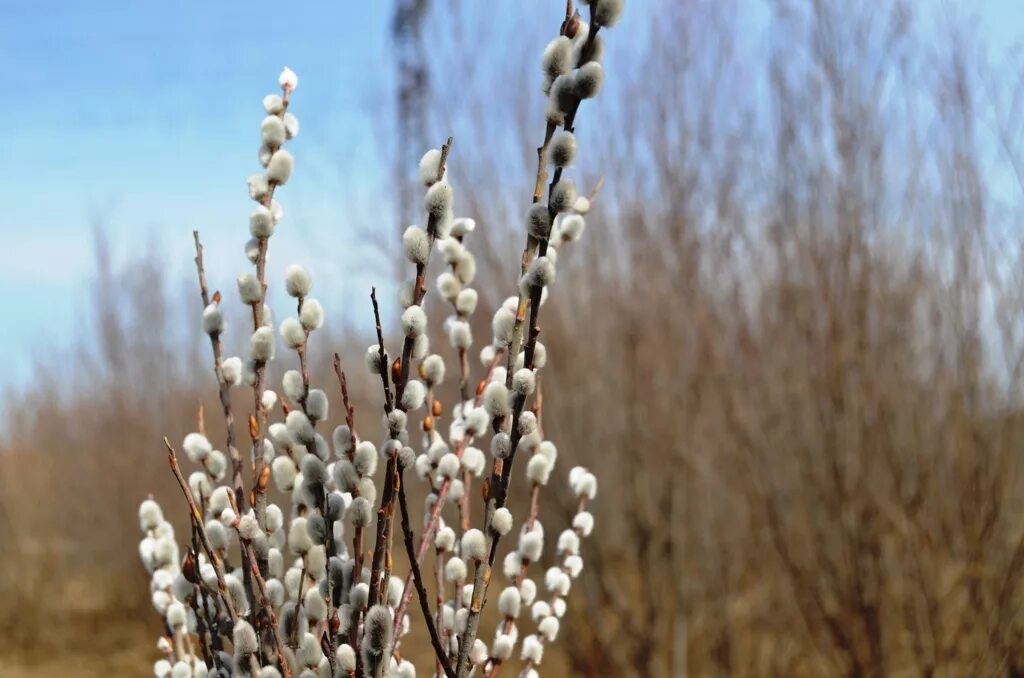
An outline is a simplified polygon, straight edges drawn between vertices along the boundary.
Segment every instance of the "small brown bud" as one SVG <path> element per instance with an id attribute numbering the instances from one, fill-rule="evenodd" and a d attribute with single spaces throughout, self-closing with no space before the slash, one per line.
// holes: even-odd
<path id="1" fill-rule="evenodd" d="M 340 629 L 340 620 L 336 610 L 335 610 L 332 615 L 329 621 L 329 626 L 332 636 L 336 636 Z"/>
<path id="2" fill-rule="evenodd" d="M 393 361 L 391 368 L 391 376 L 393 383 L 398 383 L 401 377 L 401 358 L 399 357 Z"/>
<path id="3" fill-rule="evenodd" d="M 257 482 L 256 489 L 260 494 L 265 493 L 268 486 L 271 474 L 271 467 L 267 465 L 264 465 L 260 472 Z"/>
<path id="4" fill-rule="evenodd" d="M 193 584 L 198 584 L 200 580 L 197 573 L 194 553 L 192 549 L 188 548 L 181 567 L 182 573 L 186 580 Z"/>
<path id="5" fill-rule="evenodd" d="M 566 37 L 573 38 L 576 36 L 580 29 L 581 21 L 579 10 L 577 9 L 574 14 L 563 23 L 562 32 Z"/>
<path id="6" fill-rule="evenodd" d="M 483 500 L 485 504 L 489 501 L 490 497 L 490 479 L 488 476 L 483 482 L 481 486 L 481 491 Z"/>
<path id="7" fill-rule="evenodd" d="M 422 361 L 418 364 L 417 369 L 418 376 L 423 380 L 426 380 L 426 376 L 424 370 L 423 363 Z"/>
<path id="8" fill-rule="evenodd" d="M 434 399 L 432 406 L 432 413 L 434 417 L 440 417 L 443 412 L 443 405 L 439 399 Z"/>
<path id="9" fill-rule="evenodd" d="M 250 414 L 248 423 L 250 438 L 254 440 L 258 439 L 259 435 L 259 424 L 255 416 L 251 415 Z"/>
<path id="10" fill-rule="evenodd" d="M 478 398 L 481 397 L 488 383 L 486 379 L 480 381 L 477 386 L 476 391 L 476 395 Z"/>
<path id="11" fill-rule="evenodd" d="M 214 294 L 212 298 L 212 302 L 215 304 L 219 304 L 221 301 L 222 297 L 221 293 L 218 289 Z"/>
<path id="12" fill-rule="evenodd" d="M 422 427 L 423 431 L 428 433 L 432 431 L 434 427 L 434 420 L 432 416 L 428 415 L 424 417 L 422 423 Z"/>

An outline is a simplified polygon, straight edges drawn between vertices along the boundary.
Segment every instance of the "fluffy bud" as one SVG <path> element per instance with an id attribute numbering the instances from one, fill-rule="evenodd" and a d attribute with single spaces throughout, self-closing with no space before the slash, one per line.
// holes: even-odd
<path id="1" fill-rule="evenodd" d="M 492 417 L 503 417 L 511 413 L 511 408 L 508 391 L 503 383 L 493 382 L 487 385 L 483 395 L 483 405 Z"/>
<path id="2" fill-rule="evenodd" d="M 621 17 L 624 7 L 624 0 L 592 0 L 591 17 L 596 26 L 611 27 L 615 25 Z"/>
<path id="3" fill-rule="evenodd" d="M 529 209 L 527 213 L 527 229 L 530 235 L 541 240 L 547 238 L 551 228 L 550 214 L 547 206 L 542 203 L 534 203 Z"/>
<path id="4" fill-rule="evenodd" d="M 270 181 L 277 184 L 282 185 L 286 184 L 292 173 L 294 164 L 294 160 L 292 155 L 288 151 L 281 149 L 273 153 L 267 166 L 267 176 Z"/>
<path id="5" fill-rule="evenodd" d="M 530 459 L 526 468 L 526 475 L 528 480 L 533 483 L 541 485 L 546 485 L 549 479 L 553 464 L 546 456 L 539 454 L 535 454 Z"/>
<path id="6" fill-rule="evenodd" d="M 577 196 L 575 184 L 571 179 L 563 178 L 553 187 L 550 197 L 550 204 L 552 209 L 557 213 L 571 210 Z"/>
<path id="7" fill-rule="evenodd" d="M 303 327 L 307 330 L 311 331 L 319 329 L 323 326 L 324 318 L 324 312 L 320 303 L 315 299 L 306 297 L 303 301 L 300 308 L 299 319 Z"/>
<path id="8" fill-rule="evenodd" d="M 449 582 L 455 582 L 464 581 L 467 575 L 467 567 L 465 562 L 459 557 L 451 557 L 445 564 L 445 579 Z"/>
<path id="9" fill-rule="evenodd" d="M 296 265 L 291 265 L 286 269 L 285 276 L 285 285 L 287 293 L 294 298 L 299 298 L 307 296 L 311 289 L 311 280 L 310 276 L 306 270 L 300 266 Z"/>
<path id="10" fill-rule="evenodd" d="M 288 348 L 297 349 L 303 346 L 306 342 L 306 334 L 300 322 L 294 318 L 286 318 L 281 324 L 280 329 L 280 333 L 283 340 Z"/>
<path id="11" fill-rule="evenodd" d="M 513 523 L 513 516 L 507 507 L 499 507 L 493 514 L 491 520 L 491 526 L 498 535 L 504 536 L 511 530 Z"/>
<path id="12" fill-rule="evenodd" d="M 424 206 L 426 210 L 431 217 L 438 218 L 444 215 L 451 209 L 453 200 L 453 191 L 450 185 L 443 181 L 432 184 L 428 189 L 424 199 Z"/>
<path id="13" fill-rule="evenodd" d="M 572 526 L 576 530 L 584 537 L 588 537 L 592 532 L 594 524 L 594 519 L 592 514 L 586 511 L 583 511 L 576 514 L 573 519 Z"/>
<path id="14" fill-rule="evenodd" d="M 401 405 L 406 411 L 410 411 L 418 409 L 423 405 L 426 393 L 426 388 L 423 383 L 417 380 L 411 380 L 406 385 L 401 397 Z"/>
<path id="15" fill-rule="evenodd" d="M 325 392 L 320 389 L 311 389 L 307 395 L 306 404 L 306 408 L 309 418 L 313 421 L 323 421 L 328 418 L 329 410 L 329 402 Z"/>
<path id="16" fill-rule="evenodd" d="M 401 317 L 401 324 L 403 333 L 408 337 L 415 337 L 424 333 L 426 328 L 427 320 L 426 315 L 422 308 L 416 304 L 405 309 Z"/>
<path id="17" fill-rule="evenodd" d="M 275 350 L 275 344 L 273 330 L 266 327 L 261 327 L 252 334 L 250 341 L 250 355 L 252 359 L 261 362 L 267 362 L 273 358 Z"/>
<path id="18" fill-rule="evenodd" d="M 430 251 L 430 246 L 428 236 L 422 229 L 414 225 L 408 227 L 403 235 L 403 247 L 406 258 L 414 264 L 425 265 L 428 259 Z"/>
<path id="19" fill-rule="evenodd" d="M 543 53 L 541 63 L 543 72 L 549 77 L 554 78 L 564 73 L 568 72 L 571 67 L 572 49 L 572 43 L 571 39 L 565 36 L 559 36 L 550 42 L 546 47 Z"/>
<path id="20" fill-rule="evenodd" d="M 420 177 L 423 182 L 424 186 L 429 187 L 438 181 L 438 174 L 440 169 L 441 151 L 437 149 L 429 149 L 422 157 L 419 163 L 419 169 Z"/>
<path id="21" fill-rule="evenodd" d="M 258 303 L 262 300 L 262 288 L 257 278 L 252 273 L 246 273 L 238 276 L 237 283 L 240 296 L 243 302 L 250 305 Z"/>
<path id="22" fill-rule="evenodd" d="M 244 655 L 250 655 L 255 653 L 258 648 L 258 643 L 255 631 L 249 623 L 243 619 L 239 619 L 234 626 L 232 635 L 235 651 Z"/>
<path id="23" fill-rule="evenodd" d="M 461 542 L 461 553 L 463 557 L 467 557 L 479 561 L 484 560 L 487 556 L 487 546 L 486 539 L 483 533 L 478 529 L 473 528 L 467 531 L 463 536 Z"/>
<path id="24" fill-rule="evenodd" d="M 566 130 L 562 130 L 553 136 L 550 146 L 550 160 L 555 167 L 562 168 L 571 165 L 575 158 L 576 150 L 576 141 L 573 133 Z"/>
<path id="25" fill-rule="evenodd" d="M 574 92 L 582 99 L 587 99 L 596 96 L 600 89 L 603 82 L 603 68 L 600 62 L 596 61 L 590 61 L 577 70 L 574 77 Z"/>

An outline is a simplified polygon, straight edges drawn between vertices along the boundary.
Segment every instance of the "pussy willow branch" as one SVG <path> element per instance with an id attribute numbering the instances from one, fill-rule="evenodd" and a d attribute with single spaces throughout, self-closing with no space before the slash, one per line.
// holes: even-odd
<path id="1" fill-rule="evenodd" d="M 398 464 L 398 450 L 392 452 L 388 461 L 384 490 L 377 516 L 377 537 L 373 555 L 369 603 L 371 607 L 379 599 L 381 587 L 386 587 L 387 582 L 379 582 L 380 573 L 391 551 L 391 536 L 393 532 L 394 506 L 396 492 L 401 487 Z M 414 306 L 421 304 L 426 292 L 426 273 L 437 230 L 436 220 L 444 217 L 435 217 L 430 215 L 427 224 L 428 249 L 425 263 L 417 263 L 412 302 Z M 402 396 L 409 379 L 410 367 L 415 340 L 414 336 L 405 336 L 399 369 L 399 376 L 395 390 L 395 406 L 404 411 L 402 404 Z M 441 181 L 445 173 L 447 159 L 454 139 L 450 135 L 441 149 L 436 181 Z M 386 366 L 381 362 L 382 379 L 386 379 Z M 375 314 L 379 312 L 374 297 Z M 386 407 L 388 414 L 392 409 Z"/>
<path id="2" fill-rule="evenodd" d="M 267 425 L 268 413 L 262 402 L 262 396 L 266 364 L 257 361 L 253 389 L 255 427 L 250 421 L 250 434 L 252 445 L 252 461 L 254 497 L 254 507 L 258 525 L 265 530 L 266 524 L 266 497 L 265 462 L 262 452 L 262 437 Z M 254 333 L 262 326 L 267 287 L 266 278 L 266 264 L 268 244 L 268 238 L 259 238 L 256 266 L 258 280 L 260 288 L 260 300 L 252 306 Z M 291 87 L 282 87 L 282 106 L 277 115 L 282 121 L 290 103 Z M 270 211 L 277 183 L 271 180 L 266 194 L 259 202 Z M 236 498 L 242 511 L 246 508 L 244 492 L 239 493 L 236 488 Z M 262 574 L 267 571 L 267 559 L 261 558 L 259 562 L 259 568 Z M 243 567 L 248 556 L 243 552 Z M 249 568 L 245 568 L 247 575 Z"/>
<path id="3" fill-rule="evenodd" d="M 424 619 L 437 660 L 448 678 L 455 678 L 455 674 L 432 618 L 428 598 L 419 564 L 414 554 L 413 537 L 410 525 L 409 512 L 403 485 L 399 485 L 398 500 L 401 513 L 401 524 L 406 551 L 409 556 L 412 581 L 415 587 Z"/>
<path id="4" fill-rule="evenodd" d="M 230 400 L 230 387 L 225 381 L 222 368 L 222 357 L 223 353 L 220 332 L 209 334 L 214 361 L 214 373 L 217 380 L 219 398 L 226 425 L 226 442 L 232 465 L 232 478 L 236 500 L 240 502 L 244 492 L 241 457 L 235 441 L 234 417 Z M 195 262 L 204 310 L 210 305 L 211 301 L 208 290 L 203 257 L 203 249 L 200 239 L 198 230 L 194 230 L 193 234 L 196 255 Z M 219 304 L 219 292 L 214 296 L 215 302 Z"/>
<path id="5" fill-rule="evenodd" d="M 284 650 L 279 637 L 277 623 L 277 618 L 273 610 L 267 591 L 265 582 L 259 570 L 255 550 L 250 540 L 243 539 L 241 534 L 236 524 L 235 531 L 242 548 L 248 555 L 248 561 L 252 574 L 253 579 L 256 583 L 260 596 L 261 605 L 263 612 L 270 623 L 269 628 L 278 663 L 282 671 L 283 678 L 291 678 L 291 672 L 285 657 Z M 238 516 L 238 507 L 232 502 L 233 508 Z"/>
<path id="6" fill-rule="evenodd" d="M 532 530 L 540 512 L 540 492 L 542 486 L 538 483 L 534 483 L 531 491 L 530 508 L 525 525 L 527 530 Z M 540 377 L 537 378 L 533 411 L 537 419 L 537 432 L 543 439 L 542 412 L 543 400 Z M 523 559 L 513 585 L 519 590 L 527 576 L 530 561 Z M 484 673 L 489 678 L 496 676 L 503 661 L 491 655 L 489 659 L 490 665 L 490 670 Z M 506 617 L 502 625 L 502 632 L 506 634 L 510 633 L 515 620 L 511 617 Z"/>
<path id="7" fill-rule="evenodd" d="M 168 463 L 182 491 L 189 506 L 191 519 L 197 531 L 203 547 L 207 554 L 214 569 L 218 587 L 218 593 L 227 611 L 232 624 L 238 623 L 239 617 L 228 592 L 222 563 L 220 558 L 212 547 L 206 532 L 202 516 L 188 485 L 180 470 L 175 451 L 166 436 L 164 442 L 168 452 Z M 253 676 L 259 673 L 259 665 L 255 655 L 249 655 Z"/>
<path id="8" fill-rule="evenodd" d="M 463 637 L 456 670 L 459 678 L 469 674 L 468 652 L 477 636 L 481 611 L 486 602 L 486 598 L 500 537 L 490 526 L 490 521 L 495 509 L 505 505 L 513 463 L 521 436 L 519 422 L 525 403 L 526 395 L 514 397 L 511 430 L 510 452 L 506 464 L 496 460 L 490 482 L 491 486 L 485 514 L 485 533 L 489 542 L 487 562 L 478 564 L 474 574 L 474 587 L 466 631 Z M 537 324 L 539 316 L 542 285 L 533 285 L 530 290 L 529 314 L 530 318 L 524 360 L 524 368 L 532 369 L 537 338 L 539 331 Z M 562 171 L 561 167 L 555 169 L 548 190 L 548 205 L 549 221 L 553 224 L 556 213 L 551 204 L 552 190 L 561 179 Z M 578 99 L 570 110 L 566 112 L 564 127 L 565 131 L 574 132 L 574 120 L 580 104 Z M 591 47 L 600 27 L 591 21 L 584 51 Z M 548 238 L 537 239 L 537 256 L 546 256 L 548 244 Z M 513 367 L 519 351 L 514 354 L 510 351 L 507 363 Z M 505 386 L 511 386 L 512 369 L 508 369 Z M 562 25 L 563 34 L 571 18 L 567 13 L 566 20 Z M 539 160 L 544 164 L 544 152 L 538 152 Z M 522 293 L 520 293 L 519 309 L 522 309 Z M 551 135 L 546 133 L 545 147 Z M 529 238 L 526 252 L 530 250 Z"/>
<path id="9" fill-rule="evenodd" d="M 408 556 L 411 562 L 416 561 L 417 567 L 421 564 L 436 531 L 444 504 L 451 485 L 451 479 L 444 479 L 437 493 L 437 497 L 415 553 L 408 552 Z M 405 582 L 402 598 L 395 614 L 394 629 L 396 637 L 411 600 L 412 590 L 411 585 L 413 576 L 411 571 Z M 503 349 L 499 349 L 492 360 L 480 384 L 484 386 L 489 382 L 494 370 L 501 359 Z M 476 438 L 467 434 L 461 443 L 457 444 L 455 451 L 456 456 L 461 458 L 464 451 Z M 479 406 L 482 399 L 483 388 L 478 388 L 474 402 L 475 406 Z"/>
<path id="10" fill-rule="evenodd" d="M 356 438 L 354 420 L 354 408 L 351 402 L 348 390 L 347 379 L 344 370 L 342 369 L 340 356 L 337 352 L 333 354 L 333 367 L 338 379 L 342 396 L 345 413 L 345 420 L 354 441 Z"/>

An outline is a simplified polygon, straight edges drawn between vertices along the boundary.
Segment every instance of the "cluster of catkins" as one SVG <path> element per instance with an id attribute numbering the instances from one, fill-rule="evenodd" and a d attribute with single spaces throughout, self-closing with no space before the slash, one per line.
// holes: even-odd
<path id="1" fill-rule="evenodd" d="M 524 677 L 536 677 L 546 644 L 556 640 L 572 583 L 584 568 L 579 543 L 592 532 L 594 521 L 586 506 L 598 490 L 595 477 L 580 466 L 568 472 L 568 488 L 579 508 L 570 526 L 557 536 L 552 566 L 540 570 L 546 530 L 538 516 L 542 489 L 548 485 L 559 453 L 544 437 L 536 393 L 548 357 L 533 324 L 554 280 L 559 247 L 581 237 L 590 203 L 563 174 L 577 153 L 571 125 L 581 101 L 597 94 L 603 78 L 600 27 L 613 25 L 622 11 L 622 0 L 590 0 L 590 26 L 574 14 L 544 51 L 542 63 L 548 103 L 544 161 L 554 169 L 547 204 L 537 202 L 526 213 L 527 247 L 519 290 L 493 314 L 491 341 L 478 352 L 484 375 L 475 389 L 469 387 L 472 315 L 476 312 L 475 261 L 465 244 L 475 227 L 474 220 L 453 217 L 453 190 L 445 172 L 449 146 L 428 151 L 418 166 L 424 189 L 425 226 L 410 226 L 403 235 L 403 251 L 416 273 L 400 290 L 402 345 L 392 360 L 380 341 L 366 349 L 365 362 L 371 376 L 381 380 L 385 403 L 378 445 L 356 432 L 343 371 L 337 370 L 346 423 L 335 427 L 328 442 L 317 426 L 328 419 L 329 399 L 324 389 L 311 388 L 306 352 L 309 335 L 324 325 L 324 308 L 311 295 L 312 277 L 297 265 L 287 269 L 284 284 L 297 313 L 276 324 L 266 302 L 265 267 L 268 243 L 283 215 L 274 193 L 292 174 L 293 157 L 282 147 L 298 133 L 298 120 L 287 110 L 298 79 L 288 68 L 280 76 L 281 93 L 265 97 L 259 158 L 265 172 L 249 177 L 249 194 L 255 202 L 246 252 L 256 271 L 238 276 L 238 293 L 253 315 L 248 357 L 223 357 L 220 340 L 226 329 L 220 294 L 208 299 L 197 236 L 197 262 L 204 299 L 202 325 L 211 342 L 228 435 L 224 454 L 201 432 L 189 433 L 179 447 L 196 469 L 184 477 L 171 444 L 169 459 L 192 514 L 191 537 L 183 553 L 159 506 L 149 498 L 139 508 L 141 560 L 151 576 L 152 603 L 166 624 L 155 676 L 416 676 L 410 658 L 426 654 L 403 646 L 414 596 L 430 636 L 434 658 L 422 675 L 493 675 L 518 652 Z M 516 530 L 518 535 L 500 567 L 508 583 L 496 597 L 501 619 L 489 642 L 476 636 L 499 540 Z M 229 390 L 252 389 L 251 453 L 238 450 Z M 451 311 L 442 323 L 449 345 L 432 352 L 424 298 L 431 287 Z M 517 522 L 505 501 L 517 456 L 530 493 L 529 510 Z M 409 524 L 403 474 L 406 470 L 429 487 L 422 522 Z M 266 365 L 276 359 L 279 338 L 295 368 L 284 372 L 279 391 L 263 383 Z M 441 388 L 459 392 L 443 436 Z M 483 524 L 473 528 L 472 498 L 484 490 Z M 446 264 L 430 286 L 427 266 L 437 250 Z M 284 509 L 269 501 L 270 481 L 291 503 Z M 393 574 L 394 563 L 410 562 L 405 578 Z"/>

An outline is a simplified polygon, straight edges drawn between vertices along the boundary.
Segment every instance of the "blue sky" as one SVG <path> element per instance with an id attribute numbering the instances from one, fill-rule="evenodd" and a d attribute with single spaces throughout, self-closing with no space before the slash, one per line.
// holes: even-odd
<path id="1" fill-rule="evenodd" d="M 363 211 L 360 220 L 391 219 L 390 206 L 364 198 L 375 195 L 388 175 L 387 159 L 372 139 L 386 128 L 393 66 L 389 53 L 390 2 L 148 2 L 0 0 L 0 79 L 4 91 L 0 113 L 0 194 L 4 197 L 0 220 L 0 354 L 9 358 L 0 374 L 0 387 L 22 383 L 31 373 L 31 361 L 51 348 L 72 345 L 70 334 L 82 322 L 85 285 L 93 272 L 93 226 L 100 222 L 110 235 L 116 259 L 151 242 L 159 243 L 172 274 L 183 276 L 191 265 L 190 230 L 200 228 L 209 251 L 234 254 L 237 267 L 220 272 L 222 289 L 245 266 L 240 247 L 250 206 L 245 189 L 245 176 L 255 170 L 261 96 L 275 89 L 277 72 L 287 64 L 301 77 L 295 108 L 303 129 L 291 147 L 297 158 L 296 181 L 284 190 L 285 224 L 305 237 L 275 239 L 273 265 L 302 261 L 314 271 L 338 265 L 330 256 L 352 240 L 353 215 L 346 211 L 341 194 L 375 205 L 384 215 Z M 983 32 L 1003 47 L 1020 38 L 1021 0 L 989 0 L 971 5 Z M 630 0 L 631 13 L 656 0 Z M 948 6 L 946 0 L 922 0 L 921 5 Z M 538 8 L 553 0 L 529 0 Z M 500 3 L 480 5 L 499 12 Z"/>
<path id="2" fill-rule="evenodd" d="M 237 252 L 238 270 L 244 265 L 240 248 L 250 207 L 244 178 L 255 170 L 262 96 L 276 89 L 276 76 L 285 64 L 301 76 L 295 107 L 303 128 L 291 148 L 298 159 L 297 180 L 282 195 L 288 227 L 314 232 L 310 225 L 337 222 L 338 204 L 316 196 L 335 195 L 342 180 L 353 193 L 373 189 L 387 168 L 374 159 L 370 139 L 381 123 L 373 117 L 389 114 L 386 99 L 392 70 L 387 56 L 389 2 L 288 3 L 250 2 L 62 2 L 2 0 L 4 21 L 0 25 L 0 76 L 5 92 L 0 110 L 0 179 L 5 206 L 0 213 L 0 318 L 0 354 L 9 356 L 0 385 L 22 382 L 30 372 L 30 359 L 48 346 L 66 346 L 86 295 L 82 287 L 93 271 L 93 224 L 101 223 L 110 235 L 116 258 L 155 239 L 170 261 L 188 267 L 191 228 L 200 228 L 209 250 Z M 277 261 L 320 259 L 317 238 L 289 238 Z M 332 158 L 344 155 L 359 172 L 339 166 Z"/>

